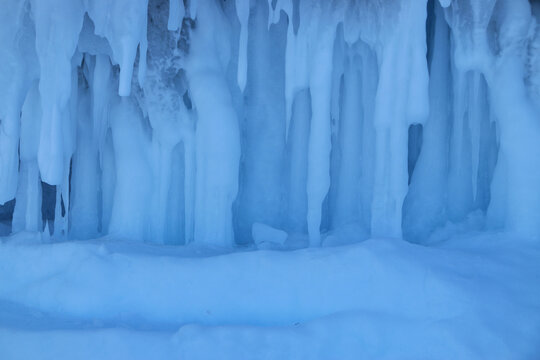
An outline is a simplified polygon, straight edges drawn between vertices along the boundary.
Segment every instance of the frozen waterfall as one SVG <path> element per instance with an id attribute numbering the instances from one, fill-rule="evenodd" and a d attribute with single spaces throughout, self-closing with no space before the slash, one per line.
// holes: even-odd
<path id="1" fill-rule="evenodd" d="M 289 248 L 330 244 L 337 234 L 354 234 L 354 238 L 403 238 L 412 242 L 425 242 L 438 227 L 448 223 L 468 223 L 472 230 L 499 230 L 529 238 L 540 238 L 540 48 L 539 3 L 522 0 L 392 0 L 233 0 L 8 0 L 0 4 L 0 196 L 4 234 L 26 231 L 50 232 L 52 239 L 85 239 L 108 235 L 139 241 L 170 244 L 196 243 L 222 247 L 258 243 L 275 235 L 281 240 L 267 246 Z"/>

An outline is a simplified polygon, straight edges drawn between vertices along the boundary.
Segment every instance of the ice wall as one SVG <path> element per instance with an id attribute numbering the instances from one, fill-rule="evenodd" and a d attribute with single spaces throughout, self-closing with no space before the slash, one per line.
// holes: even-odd
<path id="1" fill-rule="evenodd" d="M 277 247 L 316 246 L 371 237 L 393 237 L 423 243 L 436 228 L 448 222 L 467 222 L 473 213 L 481 229 L 498 229 L 534 238 L 540 237 L 540 60 L 538 4 L 522 0 L 330 0 L 229 0 L 10 0 L 0 4 L 0 202 L 16 201 L 11 231 L 50 231 L 54 238 L 90 238 L 107 234 L 139 241 L 173 244 L 196 243 L 223 247 L 253 243 L 253 235 L 266 228 L 265 242 Z M 54 221 L 44 215 L 42 208 L 54 207 Z M 53 184 L 54 203 L 44 189 Z M 271 233 L 281 234 L 275 244 L 268 239 Z"/>

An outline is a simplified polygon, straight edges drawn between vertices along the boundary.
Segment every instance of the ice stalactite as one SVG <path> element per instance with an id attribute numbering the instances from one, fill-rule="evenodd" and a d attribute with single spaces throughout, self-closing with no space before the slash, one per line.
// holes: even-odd
<path id="1" fill-rule="evenodd" d="M 182 23 L 183 19 L 185 15 L 185 10 L 183 0 L 169 0 L 169 15 L 167 29 L 173 31 L 178 30 Z"/>
<path id="2" fill-rule="evenodd" d="M 167 33 L 163 23 L 164 11 L 159 12 L 154 1 L 150 5 L 151 9 L 156 9 L 151 16 L 152 20 L 148 35 L 150 39 L 158 39 L 164 31 L 168 36 L 165 42 L 154 41 L 150 44 L 148 58 L 148 74 L 143 88 L 148 117 L 152 131 L 152 146 L 153 195 L 151 207 L 152 218 L 150 239 L 156 242 L 179 243 L 178 235 L 184 230 L 185 235 L 179 237 L 186 242 L 192 242 L 194 177 L 193 160 L 193 141 L 195 128 L 192 117 L 184 102 L 184 96 L 188 96 L 185 74 L 181 67 L 180 58 L 180 50 L 168 45 L 182 40 L 180 31 Z M 175 151 L 179 146 L 183 148 L 183 158 L 179 159 Z M 174 170 L 183 166 L 184 176 L 176 176 Z M 170 198 L 170 194 L 175 194 L 174 199 L 180 203 L 174 208 Z M 169 26 L 171 16 L 182 16 L 181 24 L 185 13 L 183 9 L 177 14 L 169 15 Z M 183 190 L 178 193 L 173 190 L 179 187 Z"/>
<path id="3" fill-rule="evenodd" d="M 97 0 L 95 1 L 85 0 L 86 7 L 87 11 L 95 26 L 95 34 L 99 36 L 104 37 L 108 40 L 112 50 L 112 59 L 115 64 L 119 64 L 120 68 L 118 94 L 121 96 L 129 96 L 131 92 L 131 87 L 133 68 L 137 53 L 139 49 L 139 70 L 138 77 L 139 83 L 142 87 L 144 81 L 146 69 L 147 34 L 147 18 L 148 0 L 122 0 L 111 2 L 107 0 Z"/>
<path id="4" fill-rule="evenodd" d="M 432 4 L 433 17 L 432 28 L 432 36 L 429 40 L 431 52 L 429 67 L 430 71 L 429 88 L 430 110 L 429 117 L 424 127 L 422 149 L 413 174 L 407 196 L 404 201 L 403 216 L 403 228 L 404 236 L 413 241 L 423 241 L 438 226 L 442 225 L 446 219 L 446 208 L 448 176 L 448 139 L 450 127 L 451 92 L 450 85 L 450 38 L 449 29 L 444 19 L 443 10 L 438 3 Z"/>
<path id="5" fill-rule="evenodd" d="M 337 22 L 334 14 L 339 10 L 334 8 L 335 4 L 331 3 L 312 5 L 308 3 L 301 3 L 300 17 L 311 18 L 312 22 L 308 23 L 300 21 L 299 33 L 304 33 L 304 41 L 307 41 L 307 65 L 308 69 L 307 79 L 311 94 L 312 116 L 310 122 L 307 161 L 307 223 L 310 245 L 318 247 L 321 243 L 321 231 L 322 205 L 330 187 L 331 116 L 333 53 Z"/>
<path id="6" fill-rule="evenodd" d="M 0 120 L 0 203 L 3 204 L 14 197 L 17 190 L 19 156 L 18 151 L 20 131 L 20 114 L 24 101 L 33 81 L 39 77 L 35 52 L 35 34 L 28 10 L 30 5 L 25 1 L 11 1 L 3 5 L 4 9 L 0 15 L 0 20 L 2 24 L 0 28 L 0 41 L 3 45 L 0 49 L 0 84 Z"/>
<path id="7" fill-rule="evenodd" d="M 186 72 L 197 117 L 197 127 L 195 137 L 196 163 L 194 226 L 194 237 L 197 242 L 216 245 L 229 246 L 233 243 L 232 204 L 237 195 L 240 154 L 240 142 L 238 118 L 232 100 L 225 73 L 230 55 L 228 36 L 231 26 L 223 16 L 221 5 L 215 0 L 197 4 L 197 27 L 192 31 L 189 56 L 186 61 Z"/>
<path id="8" fill-rule="evenodd" d="M 242 126 L 242 149 L 243 157 L 240 170 L 242 185 L 237 202 L 237 220 L 235 230 L 241 238 L 250 238 L 253 223 L 263 223 L 276 228 L 284 228 L 283 211 L 285 204 L 282 184 L 284 179 L 286 157 L 285 152 L 285 130 L 283 121 L 276 121 L 285 117 L 285 104 L 283 96 L 284 81 L 283 77 L 285 61 L 283 40 L 287 24 L 285 16 L 268 28 L 267 17 L 269 9 L 264 0 L 253 1 L 254 6 L 250 18 L 249 27 L 247 83 L 243 93 L 244 97 Z"/>
<path id="9" fill-rule="evenodd" d="M 532 22 L 530 4 L 526 1 L 487 1 L 471 4 L 461 1 L 454 1 L 447 11 L 447 17 L 457 43 L 454 55 L 457 65 L 462 71 L 475 70 L 482 72 L 488 84 L 490 101 L 500 132 L 499 159 L 492 190 L 496 196 L 504 196 L 506 199 L 494 199 L 493 204 L 505 204 L 503 211 L 496 211 L 500 217 L 491 223 L 526 236 L 540 236 L 540 228 L 537 221 L 540 216 L 540 192 L 533 184 L 540 182 L 540 165 L 538 161 L 540 154 L 540 129 L 536 120 L 538 113 L 528 96 L 524 78 L 525 73 L 526 45 Z M 499 36 L 495 38 L 493 28 L 498 32 Z"/>
<path id="10" fill-rule="evenodd" d="M 150 212 L 152 182 L 150 156 L 149 152 L 150 140 L 146 135 L 141 111 L 133 100 L 129 98 L 119 98 L 111 110 L 111 124 L 116 174 L 116 183 L 111 217 L 109 227 L 109 233 L 140 241 L 149 240 L 149 222 L 152 218 Z"/>
<path id="11" fill-rule="evenodd" d="M 392 29 L 380 29 L 382 43 L 378 44 L 379 78 L 376 99 L 374 120 L 376 136 L 374 185 L 371 224 L 371 235 L 378 237 L 401 237 L 402 205 L 407 192 L 407 132 L 409 124 L 425 122 L 428 112 L 428 78 L 426 62 L 426 37 L 425 33 L 426 1 L 400 1 L 400 8 L 395 16 L 397 23 Z"/>
<path id="12" fill-rule="evenodd" d="M 362 160 L 357 156 L 362 153 L 362 146 L 361 137 L 357 134 L 361 134 L 364 120 L 362 114 L 362 102 L 358 100 L 362 98 L 362 88 L 361 73 L 357 66 L 359 62 L 353 51 L 350 51 L 346 60 L 345 70 L 342 87 L 343 93 L 341 104 L 342 109 L 340 118 L 338 135 L 340 150 L 339 171 L 337 178 L 335 209 L 332 215 L 332 227 L 338 227 L 348 223 L 359 223 L 361 216 L 361 202 L 360 198 L 361 186 L 360 188 Z"/>
<path id="13" fill-rule="evenodd" d="M 41 106 L 37 80 L 35 81 L 28 93 L 22 109 L 21 124 L 21 131 L 19 147 L 20 159 L 19 179 L 12 225 L 12 232 L 23 231 L 41 231 L 42 227 L 41 204 L 42 199 L 41 184 L 37 159 L 39 139 L 39 132 L 41 117 Z"/>
<path id="14" fill-rule="evenodd" d="M 68 105 L 71 93 L 72 84 L 72 72 L 71 59 L 75 52 L 83 20 L 84 10 L 82 0 L 57 0 L 49 2 L 32 1 L 32 10 L 35 21 L 36 31 L 36 47 L 40 65 L 40 80 L 39 84 L 42 106 L 42 117 L 38 156 L 38 161 L 42 180 L 53 185 L 62 185 L 65 176 L 64 171 L 65 154 L 64 147 L 65 143 L 64 134 L 65 123 L 70 120 L 69 109 Z"/>
<path id="15" fill-rule="evenodd" d="M 98 197 L 97 197 L 99 186 L 99 167 L 98 150 L 97 145 L 92 136 L 87 135 L 92 134 L 93 122 L 92 124 L 90 97 L 87 89 L 83 89 L 79 95 L 79 105 L 77 111 L 77 128 L 76 133 L 77 147 L 73 157 L 71 178 L 72 190 L 70 195 L 71 209 L 71 229 L 70 234 L 74 237 L 80 239 L 96 237 L 98 233 Z"/>
<path id="16" fill-rule="evenodd" d="M 292 233 L 305 233 L 307 230 L 307 194 L 306 190 L 307 180 L 307 155 L 309 128 L 309 121 L 311 117 L 311 99 L 309 89 L 305 89 L 298 92 L 295 97 L 292 108 L 291 120 L 288 151 L 289 155 L 288 186 L 287 222 L 289 228 Z"/>

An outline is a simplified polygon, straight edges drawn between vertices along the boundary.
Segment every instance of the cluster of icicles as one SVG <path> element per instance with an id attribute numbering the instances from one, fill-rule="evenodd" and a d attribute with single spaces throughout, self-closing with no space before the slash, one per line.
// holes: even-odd
<path id="1" fill-rule="evenodd" d="M 362 237 L 395 237 L 424 242 L 434 230 L 448 222 L 459 223 L 477 214 L 484 229 L 501 229 L 529 237 L 540 236 L 540 30 L 536 23 L 536 5 L 526 0 L 233 0 L 8 0 L 0 4 L 0 203 L 15 199 L 12 231 L 51 231 L 54 237 L 81 239 L 110 234 L 140 241 L 178 244 L 197 243 L 224 246 L 252 242 L 252 235 L 280 238 L 282 233 L 316 247 L 332 235 Z M 56 186 L 55 221 L 42 216 L 43 183 Z"/>

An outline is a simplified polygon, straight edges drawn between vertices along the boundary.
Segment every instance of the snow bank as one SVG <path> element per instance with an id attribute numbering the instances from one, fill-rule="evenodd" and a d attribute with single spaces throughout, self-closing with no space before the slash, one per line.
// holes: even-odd
<path id="1" fill-rule="evenodd" d="M 456 238 L 437 247 L 424 247 L 394 240 L 375 239 L 351 246 L 283 252 L 261 251 L 226 254 L 201 258 L 172 253 L 146 244 L 133 253 L 128 244 L 96 243 L 23 244 L 23 240 L 32 241 L 28 236 L 6 241 L 0 246 L 0 272 L 11 276 L 0 283 L 0 354 L 7 359 L 41 354 L 45 358 L 133 356 L 137 358 L 153 357 L 224 358 L 274 358 L 281 356 L 322 359 L 337 356 L 341 358 L 530 358 L 539 354 L 540 324 L 539 303 L 540 249 L 531 243 L 493 234 L 476 237 Z"/>

